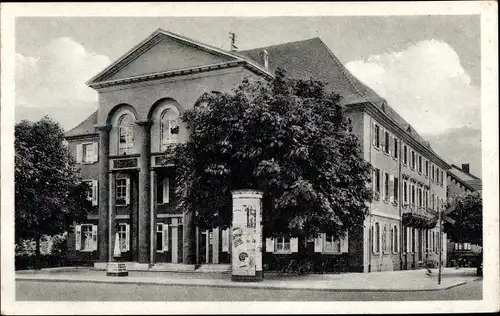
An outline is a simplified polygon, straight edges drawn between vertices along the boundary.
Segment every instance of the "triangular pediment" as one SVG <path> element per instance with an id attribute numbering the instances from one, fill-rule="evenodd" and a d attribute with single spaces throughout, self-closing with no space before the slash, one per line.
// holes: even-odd
<path id="1" fill-rule="evenodd" d="M 239 57 L 210 46 L 203 44 L 197 42 L 178 35 L 161 30 L 158 30 L 148 38 L 112 64 L 107 68 L 89 81 L 88 84 L 94 84 L 99 82 L 117 80 L 146 75 L 172 71 L 218 64 L 239 60 Z"/>

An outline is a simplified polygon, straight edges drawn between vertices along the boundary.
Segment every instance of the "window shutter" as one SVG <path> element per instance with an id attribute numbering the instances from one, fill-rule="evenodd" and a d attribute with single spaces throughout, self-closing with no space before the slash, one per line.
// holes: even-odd
<path id="1" fill-rule="evenodd" d="M 382 151 L 384 151 L 385 145 L 385 129 L 383 128 L 379 128 L 379 134 L 381 134 L 380 141 L 380 147 Z"/>
<path id="2" fill-rule="evenodd" d="M 92 204 L 93 206 L 97 206 L 98 204 L 98 180 L 92 180 Z"/>
<path id="3" fill-rule="evenodd" d="M 348 233 L 346 233 L 345 237 L 341 239 L 341 252 L 344 253 L 348 253 Z"/>
<path id="4" fill-rule="evenodd" d="M 372 145 L 375 146 L 376 144 L 376 131 L 375 126 L 376 126 L 375 122 L 372 122 Z"/>
<path id="5" fill-rule="evenodd" d="M 169 247 L 168 240 L 169 240 L 168 235 L 169 229 L 168 231 L 169 225 L 165 224 L 162 225 L 163 233 L 162 231 L 163 241 L 163 251 L 169 251 Z"/>
<path id="6" fill-rule="evenodd" d="M 81 225 L 75 225 L 75 250 L 77 251 L 81 250 L 81 242 L 82 238 L 81 233 Z"/>
<path id="7" fill-rule="evenodd" d="M 97 250 L 97 244 L 98 230 L 98 226 L 96 225 L 92 225 L 92 236 L 93 246 L 92 248 L 93 250 Z"/>
<path id="8" fill-rule="evenodd" d="M 390 135 L 389 136 L 389 155 L 392 156 L 394 144 L 394 137 Z"/>
<path id="9" fill-rule="evenodd" d="M 272 238 L 266 238 L 266 252 L 272 252 L 270 253 L 274 252 L 274 239 Z"/>
<path id="10" fill-rule="evenodd" d="M 163 192 L 163 203 L 169 203 L 169 184 L 169 178 L 167 177 L 163 179 L 163 183 L 162 188 Z"/>
<path id="11" fill-rule="evenodd" d="M 323 242 L 322 235 L 315 237 L 314 242 L 314 251 L 317 252 L 322 252 L 323 250 Z"/>
<path id="12" fill-rule="evenodd" d="M 130 249 L 130 226 L 129 224 L 125 224 L 126 232 L 125 240 L 126 244 L 126 251 L 129 251 Z"/>
<path id="13" fill-rule="evenodd" d="M 222 252 L 228 252 L 229 250 L 229 231 L 228 229 L 224 229 L 222 232 Z"/>
<path id="14" fill-rule="evenodd" d="M 83 152 L 83 148 L 82 144 L 77 144 L 76 149 L 76 163 L 82 163 Z"/>
<path id="15" fill-rule="evenodd" d="M 125 187 L 126 193 L 125 191 L 126 196 L 125 197 L 126 201 L 126 205 L 129 205 L 130 203 L 130 178 L 126 178 L 126 189 Z"/>
<path id="16" fill-rule="evenodd" d="M 95 142 L 93 144 L 93 153 L 94 157 L 93 162 L 97 162 L 98 161 L 99 153 L 99 143 Z"/>
<path id="17" fill-rule="evenodd" d="M 292 253 L 294 253 L 298 252 L 298 239 L 297 237 L 294 237 L 290 238 L 290 248 Z"/>

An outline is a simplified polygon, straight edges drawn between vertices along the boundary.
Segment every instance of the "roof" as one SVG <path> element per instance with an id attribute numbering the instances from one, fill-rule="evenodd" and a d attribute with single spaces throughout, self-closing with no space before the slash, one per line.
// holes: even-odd
<path id="1" fill-rule="evenodd" d="M 431 148 L 429 143 L 422 138 L 409 123 L 402 118 L 394 109 L 387 104 L 386 100 L 381 97 L 374 91 L 350 73 L 347 69 L 331 51 L 328 47 L 320 38 L 316 38 L 241 51 L 237 55 L 248 58 L 263 67 L 263 50 L 267 51 L 269 58 L 269 69 L 273 74 L 278 67 L 284 69 L 289 76 L 299 79 L 310 79 L 311 77 L 328 83 L 327 88 L 339 94 L 343 97 L 342 103 L 345 105 L 354 104 L 362 102 L 370 102 L 391 118 L 415 139 L 435 154 Z"/>
<path id="2" fill-rule="evenodd" d="M 94 112 L 82 122 L 78 125 L 65 133 L 65 137 L 71 137 L 83 135 L 94 134 L 97 132 L 95 126 L 96 123 L 97 125 L 97 116 L 98 112 L 97 110 Z"/>
<path id="3" fill-rule="evenodd" d="M 472 188 L 469 189 L 476 190 L 482 190 L 482 180 L 479 178 L 465 171 L 461 168 L 453 164 L 452 163 L 450 171 L 449 172 L 450 176 L 454 177 L 456 179 L 460 180 L 460 182 L 465 183 Z"/>

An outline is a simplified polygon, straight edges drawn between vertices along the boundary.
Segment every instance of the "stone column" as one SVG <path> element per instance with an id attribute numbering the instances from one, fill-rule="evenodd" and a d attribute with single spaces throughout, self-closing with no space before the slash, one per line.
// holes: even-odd
<path id="1" fill-rule="evenodd" d="M 109 182 L 108 188 L 109 188 L 108 212 L 107 225 L 108 231 L 107 233 L 109 237 L 108 246 L 108 262 L 116 261 L 114 255 L 114 249 L 116 229 L 115 224 L 116 226 L 115 219 L 115 174 L 109 170 L 108 174 Z"/>
<path id="2" fill-rule="evenodd" d="M 99 140 L 99 158 L 98 201 L 98 246 L 99 262 L 108 262 L 109 248 L 108 250 L 110 236 L 108 235 L 109 195 L 108 196 L 109 184 L 108 174 L 109 168 L 109 134 L 112 126 L 98 126 L 100 139 Z"/>
<path id="3" fill-rule="evenodd" d="M 156 185 L 157 177 L 155 169 L 150 169 L 150 190 L 151 188 L 150 197 L 150 221 L 151 225 L 150 230 L 150 241 L 151 239 L 150 248 L 150 263 L 151 267 L 154 264 L 156 247 L 156 193 L 157 195 L 156 189 Z"/>
<path id="4" fill-rule="evenodd" d="M 150 147 L 150 131 L 151 123 L 148 121 L 138 122 L 138 148 L 140 148 L 139 167 L 139 173 L 138 180 L 139 184 L 138 219 L 138 263 L 150 263 L 150 231 L 151 227 L 150 210 Z"/>

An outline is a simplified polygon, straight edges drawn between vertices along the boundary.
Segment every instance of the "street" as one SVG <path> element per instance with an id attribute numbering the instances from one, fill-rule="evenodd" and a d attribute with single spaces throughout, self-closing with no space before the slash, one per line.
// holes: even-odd
<path id="1" fill-rule="evenodd" d="M 146 284 L 137 285 L 133 284 L 76 283 L 67 282 L 26 281 L 16 280 L 16 300 L 21 301 L 410 301 L 433 300 L 482 300 L 482 280 L 474 281 L 446 290 L 416 292 L 412 291 L 402 292 L 346 292 L 302 290 L 255 289 L 243 288 L 224 288 L 197 286 L 170 286 Z"/>

